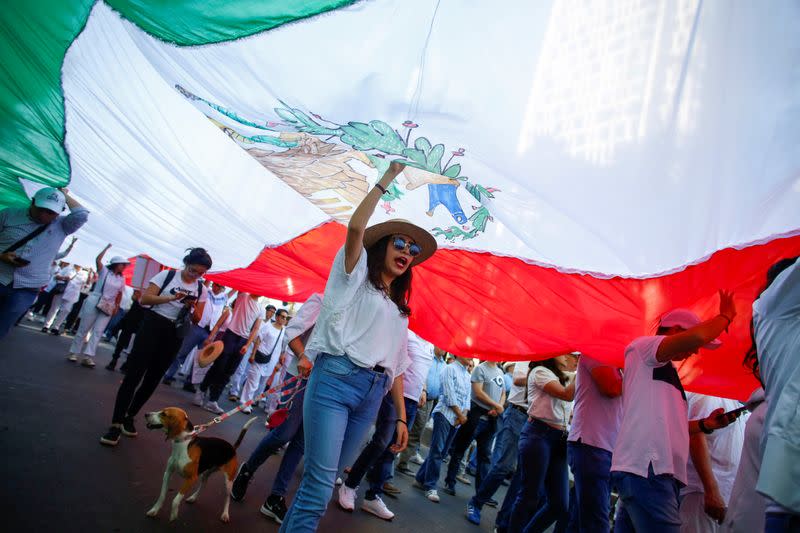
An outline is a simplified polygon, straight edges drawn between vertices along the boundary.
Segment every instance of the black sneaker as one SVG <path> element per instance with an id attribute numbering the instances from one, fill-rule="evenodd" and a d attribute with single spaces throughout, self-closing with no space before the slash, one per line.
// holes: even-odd
<path id="1" fill-rule="evenodd" d="M 110 362 L 105 367 L 106 370 L 113 371 L 116 369 L 117 360 L 116 358 L 112 358 Z"/>
<path id="2" fill-rule="evenodd" d="M 44 333 L 48 333 L 49 331 L 49 329 L 45 326 L 41 328 L 41 332 Z"/>
<path id="3" fill-rule="evenodd" d="M 270 495 L 263 504 L 260 510 L 261 514 L 275 520 L 278 524 L 282 524 L 283 521 L 287 512 L 287 509 L 284 498 L 276 495 Z"/>
<path id="4" fill-rule="evenodd" d="M 122 429 L 118 426 L 115 425 L 110 427 L 106 434 L 103 435 L 100 439 L 100 443 L 104 445 L 111 446 L 115 446 L 118 444 L 122 431 Z"/>
<path id="5" fill-rule="evenodd" d="M 182 390 L 183 390 L 190 393 L 196 393 L 197 390 L 195 386 L 191 383 L 184 383 Z"/>
<path id="6" fill-rule="evenodd" d="M 55 336 L 59 336 L 61 335 L 61 331 L 59 329 L 55 328 L 51 328 L 49 332 L 50 332 L 51 335 Z"/>
<path id="7" fill-rule="evenodd" d="M 129 437 L 136 437 L 138 434 L 133 421 L 133 417 L 129 416 L 123 419 L 122 428 L 122 434 Z"/>
<path id="8" fill-rule="evenodd" d="M 166 385 L 170 385 L 174 382 L 174 378 L 165 377 L 162 381 L 162 384 Z"/>
<path id="9" fill-rule="evenodd" d="M 447 494 L 453 496 L 457 495 L 456 494 L 455 486 L 453 485 L 446 485 L 441 489 Z"/>
<path id="10" fill-rule="evenodd" d="M 253 473 L 248 469 L 246 461 L 240 465 L 240 466 L 236 477 L 233 482 L 230 495 L 233 500 L 238 501 L 242 501 L 245 496 L 248 486 L 252 478 Z"/>
<path id="11" fill-rule="evenodd" d="M 120 367 L 119 370 L 122 373 L 126 373 L 128 365 L 127 359 Z"/>
<path id="12" fill-rule="evenodd" d="M 486 505 L 490 507 L 497 508 L 497 507 L 499 503 L 497 500 L 493 499 L 489 499 L 486 503 Z"/>

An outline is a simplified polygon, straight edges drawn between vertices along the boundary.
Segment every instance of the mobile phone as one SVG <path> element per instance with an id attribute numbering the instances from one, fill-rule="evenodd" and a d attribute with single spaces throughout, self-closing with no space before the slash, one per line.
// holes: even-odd
<path id="1" fill-rule="evenodd" d="M 197 300 L 197 296 L 187 294 L 182 300 L 185 302 Z"/>
<path id="2" fill-rule="evenodd" d="M 30 264 L 30 260 L 25 259 L 20 257 L 15 257 L 14 260 L 15 264 L 16 264 L 20 266 L 26 266 Z"/>
<path id="3" fill-rule="evenodd" d="M 737 417 L 740 415 L 744 412 L 749 410 L 749 406 L 748 405 L 745 405 L 733 410 L 725 412 L 722 416 L 727 417 L 735 416 Z"/>

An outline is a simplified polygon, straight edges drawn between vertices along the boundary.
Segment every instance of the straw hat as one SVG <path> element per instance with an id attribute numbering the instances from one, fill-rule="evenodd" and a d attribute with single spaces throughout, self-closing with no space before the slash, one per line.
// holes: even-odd
<path id="1" fill-rule="evenodd" d="M 369 248 L 382 238 L 388 235 L 404 234 L 410 237 L 421 247 L 421 253 L 412 260 L 411 264 L 412 266 L 420 264 L 432 256 L 437 248 L 437 243 L 434 237 L 426 230 L 403 219 L 392 219 L 366 228 L 363 240 L 365 248 Z"/>
<path id="2" fill-rule="evenodd" d="M 215 341 L 202 349 L 198 355 L 198 363 L 199 367 L 204 368 L 210 365 L 217 359 L 224 349 L 224 345 L 222 341 Z"/>

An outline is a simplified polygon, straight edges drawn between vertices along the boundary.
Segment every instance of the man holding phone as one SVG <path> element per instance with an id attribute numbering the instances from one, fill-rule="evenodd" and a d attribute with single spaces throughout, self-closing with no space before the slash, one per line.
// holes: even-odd
<path id="1" fill-rule="evenodd" d="M 89 212 L 70 196 L 67 190 L 47 187 L 36 192 L 29 206 L 21 208 L 12 207 L 0 210 L 0 341 L 4 338 L 14 323 L 32 304 L 40 288 L 48 283 L 51 265 L 67 235 L 74 233 L 87 221 Z M 68 207 L 71 212 L 65 216 L 61 213 Z"/>

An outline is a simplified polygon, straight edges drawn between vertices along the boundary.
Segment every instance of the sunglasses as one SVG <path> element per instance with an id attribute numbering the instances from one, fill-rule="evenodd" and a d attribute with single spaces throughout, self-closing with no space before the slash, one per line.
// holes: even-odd
<path id="1" fill-rule="evenodd" d="M 403 237 L 397 236 L 393 238 L 393 247 L 398 251 L 404 251 L 408 246 L 408 252 L 412 257 L 416 257 L 422 253 L 422 249 L 418 244 L 411 242 L 406 241 Z"/>

